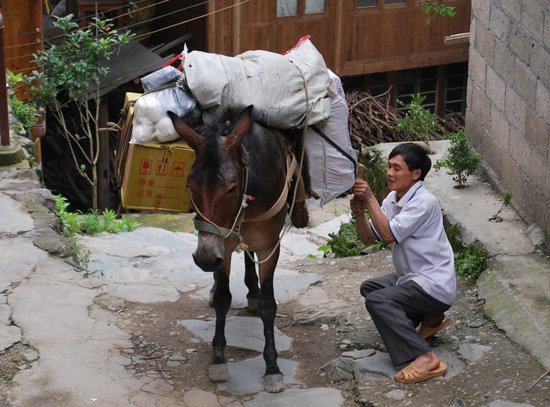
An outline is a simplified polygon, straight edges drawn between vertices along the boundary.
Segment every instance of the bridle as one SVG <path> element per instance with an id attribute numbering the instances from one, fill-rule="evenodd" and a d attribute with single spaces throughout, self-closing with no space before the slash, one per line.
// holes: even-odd
<path id="1" fill-rule="evenodd" d="M 231 230 L 217 225 L 202 214 L 193 200 L 191 195 L 191 199 L 194 209 L 205 221 L 199 221 L 195 216 L 194 221 L 195 229 L 200 232 L 205 232 L 220 236 L 230 239 L 239 244 L 242 240 L 240 234 L 240 228 L 243 222 L 246 207 L 249 206 L 247 202 L 249 198 L 246 192 L 248 186 L 248 182 L 250 169 L 250 158 L 246 149 L 241 145 L 242 178 L 243 192 L 240 205 L 235 216 Z"/>
<path id="2" fill-rule="evenodd" d="M 195 229 L 200 232 L 204 232 L 216 235 L 233 241 L 240 245 L 243 243 L 240 231 L 242 223 L 251 223 L 263 221 L 269 219 L 277 214 L 282 208 L 286 202 L 288 195 L 290 183 L 297 164 L 294 154 L 288 153 L 286 158 L 287 176 L 283 189 L 278 199 L 270 209 L 261 215 L 254 218 L 244 220 L 245 216 L 245 210 L 248 206 L 248 202 L 251 198 L 246 192 L 248 187 L 248 183 L 250 170 L 250 157 L 248 151 L 241 145 L 242 180 L 243 191 L 240 205 L 234 217 L 233 223 L 230 229 L 219 226 L 204 216 L 200 211 L 191 196 L 191 198 L 195 211 L 206 221 L 199 221 L 195 216 L 194 221 Z"/>

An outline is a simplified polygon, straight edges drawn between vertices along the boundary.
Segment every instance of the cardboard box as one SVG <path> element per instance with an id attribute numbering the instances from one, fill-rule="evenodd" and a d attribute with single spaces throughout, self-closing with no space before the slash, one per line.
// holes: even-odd
<path id="1" fill-rule="evenodd" d="M 191 206 L 190 191 L 186 186 L 188 173 L 196 154 L 182 139 L 171 143 L 130 144 L 128 152 L 121 191 L 122 204 L 125 208 L 142 210 L 188 212 Z"/>

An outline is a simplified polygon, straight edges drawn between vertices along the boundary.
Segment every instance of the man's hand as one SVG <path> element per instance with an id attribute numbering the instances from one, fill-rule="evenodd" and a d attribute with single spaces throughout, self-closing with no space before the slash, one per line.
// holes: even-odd
<path id="1" fill-rule="evenodd" d="M 367 182 L 360 178 L 356 178 L 353 190 L 354 195 L 354 199 L 361 201 L 366 205 L 366 203 L 370 198 L 374 197 L 372 190 Z"/>
<path id="2" fill-rule="evenodd" d="M 364 215 L 366 204 L 363 200 L 359 199 L 356 195 L 350 201 L 350 208 L 354 216 Z"/>

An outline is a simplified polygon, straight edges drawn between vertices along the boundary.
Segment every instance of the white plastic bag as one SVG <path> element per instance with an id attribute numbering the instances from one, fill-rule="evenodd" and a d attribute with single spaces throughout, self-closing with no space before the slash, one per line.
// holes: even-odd
<path id="1" fill-rule="evenodd" d="M 170 118 L 167 114 L 167 110 L 175 113 L 180 117 L 190 114 L 197 117 L 201 115 L 195 100 L 191 95 L 183 89 L 177 86 L 173 86 L 144 94 L 137 99 L 134 106 L 134 115 L 135 119 L 132 131 L 132 138 L 130 143 L 135 144 L 142 144 L 152 142 L 161 142 L 161 143 L 173 141 L 179 138 Z"/>

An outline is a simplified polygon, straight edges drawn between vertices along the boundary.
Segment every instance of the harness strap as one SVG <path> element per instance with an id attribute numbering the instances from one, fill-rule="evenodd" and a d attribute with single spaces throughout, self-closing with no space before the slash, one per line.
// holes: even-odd
<path id="1" fill-rule="evenodd" d="M 357 164 L 356 160 L 352 157 L 337 144 L 315 125 L 313 125 L 309 127 L 314 131 L 333 147 L 337 150 L 345 157 L 350 160 L 350 161 L 354 167 L 354 173 L 357 174 Z"/>
<path id="2" fill-rule="evenodd" d="M 194 220 L 194 225 L 196 230 L 201 232 L 205 232 L 217 235 L 222 235 L 226 238 L 230 239 L 238 243 L 240 242 L 240 239 L 238 231 L 232 230 L 205 222 L 199 221 L 195 216 Z"/>
<path id="3" fill-rule="evenodd" d="M 251 219 L 244 219 L 244 223 L 253 223 L 263 221 L 269 219 L 274 216 L 282 209 L 285 204 L 287 200 L 289 188 L 295 170 L 297 165 L 297 161 L 294 154 L 287 154 L 286 158 L 287 172 L 286 182 L 285 183 L 284 188 L 275 204 L 267 211 L 261 215 Z"/>

